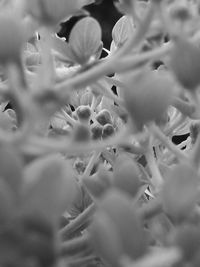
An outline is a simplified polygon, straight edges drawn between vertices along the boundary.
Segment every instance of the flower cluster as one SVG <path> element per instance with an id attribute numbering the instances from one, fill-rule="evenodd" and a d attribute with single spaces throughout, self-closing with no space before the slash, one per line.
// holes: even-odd
<path id="1" fill-rule="evenodd" d="M 122 15 L 114 27 L 112 33 L 112 42 L 109 50 L 103 47 L 101 25 L 88 14 L 74 25 L 67 41 L 57 35 L 60 23 L 78 14 L 85 14 L 84 6 L 98 1 L 92 0 L 0 0 L 0 7 L 0 263 L 2 267 L 100 266 L 131 267 L 188 266 L 195 267 L 200 265 L 200 97 L 199 89 L 200 85 L 200 0 L 118 0 L 114 5 Z M 176 146 L 172 141 L 172 136 L 187 135 L 186 139 Z M 106 57 L 102 56 L 104 50 Z"/>

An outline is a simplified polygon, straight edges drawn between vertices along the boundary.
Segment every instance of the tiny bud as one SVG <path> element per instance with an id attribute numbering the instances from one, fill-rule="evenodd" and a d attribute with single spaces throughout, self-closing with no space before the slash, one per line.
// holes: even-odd
<path id="1" fill-rule="evenodd" d="M 76 109 L 76 113 L 79 119 L 79 120 L 84 121 L 89 121 L 91 114 L 91 110 L 89 106 L 86 106 L 82 105 L 80 106 Z"/>
<path id="2" fill-rule="evenodd" d="M 115 131 L 114 127 L 112 127 L 114 126 L 110 124 L 106 124 L 105 126 L 104 124 L 102 136 L 103 140 L 105 138 L 107 138 L 113 135 Z"/>
<path id="3" fill-rule="evenodd" d="M 96 119 L 100 124 L 104 126 L 106 124 L 112 124 L 112 119 L 109 111 L 105 109 L 102 110 L 97 114 Z"/>

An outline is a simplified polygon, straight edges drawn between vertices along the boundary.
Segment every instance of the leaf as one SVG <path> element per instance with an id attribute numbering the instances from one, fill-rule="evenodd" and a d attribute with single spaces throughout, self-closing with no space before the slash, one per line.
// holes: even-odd
<path id="1" fill-rule="evenodd" d="M 73 170 L 70 164 L 59 156 L 57 155 L 51 155 L 46 157 L 36 160 L 26 168 L 24 173 L 25 177 L 24 207 L 24 211 L 32 214 L 34 212 L 44 218 L 53 223 L 57 221 L 62 214 L 71 204 L 76 196 L 77 192 L 76 184 Z"/>
<path id="2" fill-rule="evenodd" d="M 124 16 L 120 18 L 115 25 L 112 31 L 112 36 L 114 43 L 117 47 L 121 47 L 133 33 L 134 31 L 134 26 L 131 20 L 128 16 Z"/>
<path id="3" fill-rule="evenodd" d="M 91 57 L 96 55 L 96 53 L 99 53 L 99 48 L 101 44 L 101 28 L 99 24 L 96 19 L 89 17 L 87 17 L 82 19 L 78 22 L 76 24 L 73 28 L 70 34 L 69 39 L 69 44 L 74 55 L 76 59 L 76 62 L 80 64 L 84 64 L 88 62 L 89 61 Z"/>

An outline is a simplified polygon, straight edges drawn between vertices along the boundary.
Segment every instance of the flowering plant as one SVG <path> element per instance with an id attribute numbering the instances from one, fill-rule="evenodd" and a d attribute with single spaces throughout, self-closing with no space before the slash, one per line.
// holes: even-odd
<path id="1" fill-rule="evenodd" d="M 200 122 L 200 34 L 199 30 L 200 18 L 199 10 L 200 4 L 198 0 L 120 0 L 114 4 L 122 14 L 112 30 L 112 42 L 109 50 L 103 46 L 101 27 L 97 20 L 88 15 L 75 24 L 70 33 L 68 41 L 58 37 L 59 24 L 73 16 L 84 11 L 83 7 L 96 1 L 90 0 L 29 0 L 1 0 L 0 9 L 0 172 L 0 266 L 44 267 L 57 266 L 98 266 L 138 267 L 171 266 L 199 266 L 200 238 L 200 137 L 199 132 Z M 172 136 L 187 134 L 187 138 L 177 146 L 172 141 Z M 101 57 L 103 49 L 108 55 Z"/>

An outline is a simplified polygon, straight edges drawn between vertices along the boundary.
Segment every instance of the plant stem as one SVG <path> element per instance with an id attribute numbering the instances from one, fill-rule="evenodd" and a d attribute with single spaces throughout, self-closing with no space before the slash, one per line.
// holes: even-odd
<path id="1" fill-rule="evenodd" d="M 52 47 L 51 41 L 52 43 L 51 37 L 51 33 L 49 29 L 47 28 L 42 28 L 40 31 L 41 39 L 39 42 L 39 48 L 41 53 L 42 59 L 42 65 L 40 69 L 38 80 L 39 83 L 39 87 L 46 88 L 51 88 L 52 84 L 54 84 L 56 75 L 55 70 L 54 63 L 51 51 L 51 45 Z"/>
<path id="2" fill-rule="evenodd" d="M 157 251 L 153 252 L 139 260 L 128 266 L 124 266 L 127 267 L 147 267 L 145 266 L 152 267 L 161 267 L 166 265 L 167 263 L 167 266 L 170 266 L 177 262 L 181 259 L 182 255 L 182 254 L 179 249 L 175 248 L 171 247 L 173 248 L 165 249 L 160 249 Z"/>
<path id="3" fill-rule="evenodd" d="M 79 154 L 83 152 L 88 152 L 96 150 L 96 151 L 100 151 L 106 147 L 115 146 L 122 143 L 125 138 L 129 138 L 127 136 L 127 130 L 128 129 L 124 128 L 118 132 L 113 136 L 103 141 L 93 141 L 85 143 L 81 143 L 73 142 L 68 138 L 63 138 L 63 140 L 56 140 L 52 138 L 47 138 L 36 136 L 30 138 L 28 143 L 24 144 L 24 147 L 22 148 L 24 152 L 33 154 L 38 155 L 42 154 L 59 152 L 63 153 L 72 154 Z"/>
<path id="4" fill-rule="evenodd" d="M 131 51 L 132 49 L 137 47 L 141 42 L 144 38 L 148 30 L 155 12 L 155 4 L 151 2 L 150 5 L 150 6 L 145 17 L 140 23 L 136 29 L 136 33 L 127 41 L 121 49 L 117 52 L 118 56 L 123 56 Z"/>
<path id="5" fill-rule="evenodd" d="M 180 161 L 188 161 L 188 157 L 169 140 L 161 131 L 155 124 L 151 124 L 150 126 L 149 124 L 149 129 L 155 137 L 161 141 L 161 143 L 165 145 L 168 149 L 172 151 Z"/>
<path id="6" fill-rule="evenodd" d="M 142 220 L 148 220 L 155 216 L 156 215 L 162 212 L 162 204 L 159 198 L 154 199 L 150 200 L 147 204 L 145 204 L 140 208 L 138 210 L 139 215 Z"/>
<path id="7" fill-rule="evenodd" d="M 61 256 L 64 256 L 73 254 L 77 252 L 79 252 L 86 249 L 90 246 L 89 242 L 90 240 L 88 235 L 86 234 L 80 237 L 76 238 L 75 238 L 71 240 L 63 242 L 61 246 Z"/>
<path id="8" fill-rule="evenodd" d="M 88 207 L 79 215 L 72 221 L 62 229 L 59 232 L 60 235 L 63 240 L 65 240 L 74 232 L 78 229 L 89 220 L 94 213 L 96 208 L 95 204 L 93 203 Z"/>
<path id="9" fill-rule="evenodd" d="M 73 267 L 80 266 L 89 266 L 89 263 L 91 263 L 91 261 L 96 260 L 96 256 L 92 255 L 88 256 L 87 256 L 80 258 L 75 258 L 72 260 L 73 259 L 69 260 L 68 258 L 67 265 L 68 266 L 73 266 L 71 267 L 75 266 Z"/>
<path id="10" fill-rule="evenodd" d="M 200 161 L 200 135 L 198 135 L 198 137 L 192 150 L 189 157 L 191 161 L 197 169 L 198 167 L 199 169 Z"/>
<path id="11" fill-rule="evenodd" d="M 155 157 L 153 153 L 152 141 L 152 137 L 151 139 L 150 137 L 149 148 L 145 154 L 147 162 L 151 172 L 152 178 L 152 184 L 154 185 L 156 193 L 154 194 L 158 193 L 163 183 L 163 178 L 158 168 L 158 166 L 156 162 Z"/>
<path id="12" fill-rule="evenodd" d="M 90 174 L 94 166 L 94 165 L 97 161 L 101 154 L 101 151 L 100 153 L 95 151 L 91 157 L 87 166 L 81 178 L 81 180 L 85 178 L 86 177 L 90 176 Z"/>
<path id="13" fill-rule="evenodd" d="M 174 100 L 173 104 L 171 105 L 173 106 L 179 110 L 183 114 L 186 116 L 191 116 L 195 111 L 195 105 L 191 103 L 184 101 L 179 98 L 176 97 Z"/>
<path id="14" fill-rule="evenodd" d="M 77 123 L 66 111 L 62 109 L 61 112 L 64 117 L 64 118 L 67 122 L 73 126 L 75 126 Z"/>

